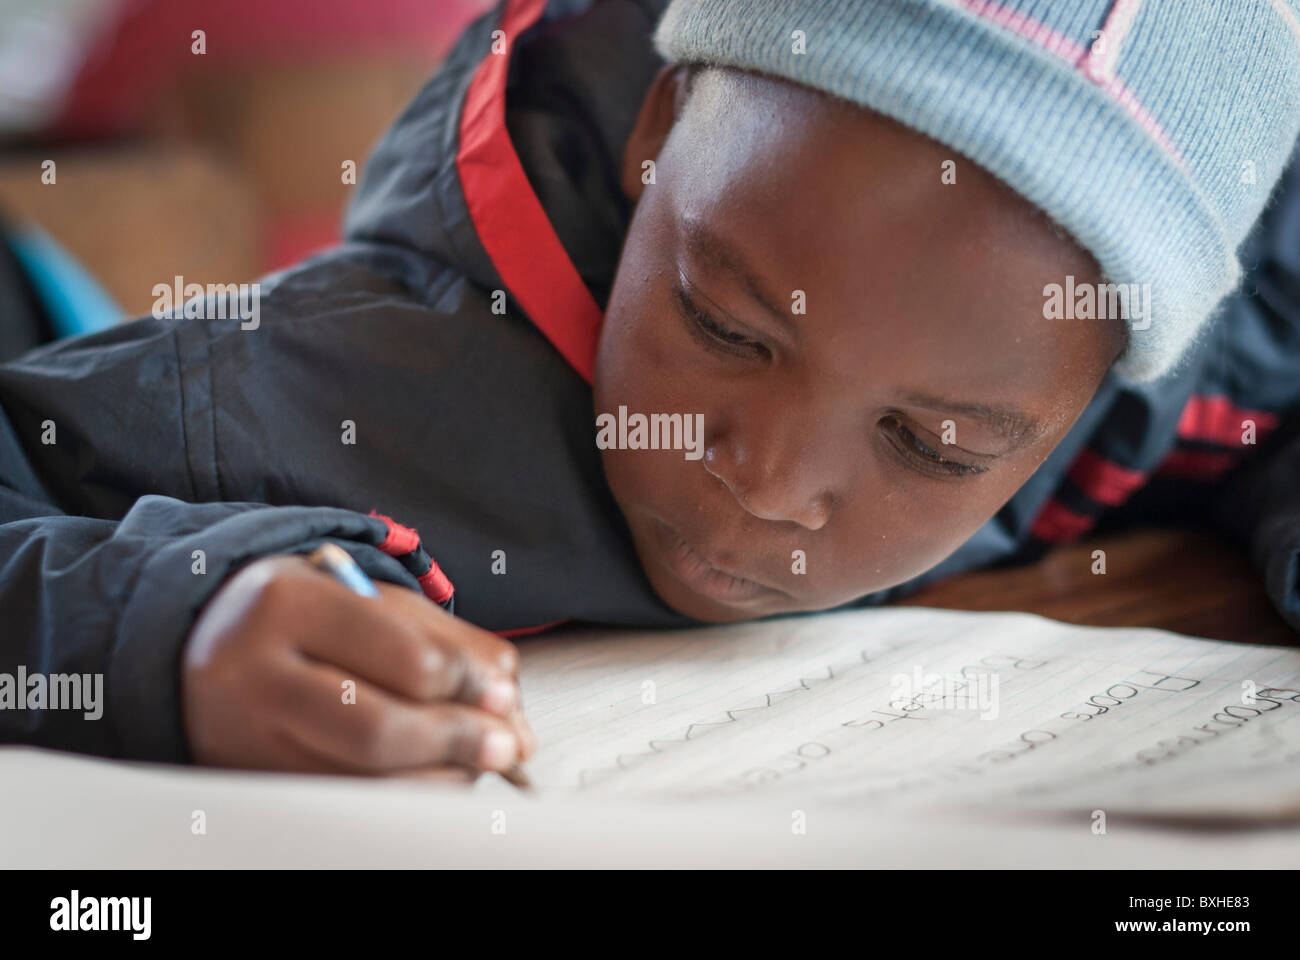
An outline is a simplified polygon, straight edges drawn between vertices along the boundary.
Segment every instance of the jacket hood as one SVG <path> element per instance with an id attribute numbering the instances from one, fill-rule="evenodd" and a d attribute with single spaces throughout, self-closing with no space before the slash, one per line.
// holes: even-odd
<path id="1" fill-rule="evenodd" d="M 345 240 L 401 246 L 452 268 L 483 289 L 503 289 L 588 382 L 600 323 L 615 274 L 632 208 L 618 185 L 622 153 L 649 85 L 663 64 L 649 38 L 667 0 L 505 0 L 466 27 L 442 66 L 372 152 L 344 225 Z"/>

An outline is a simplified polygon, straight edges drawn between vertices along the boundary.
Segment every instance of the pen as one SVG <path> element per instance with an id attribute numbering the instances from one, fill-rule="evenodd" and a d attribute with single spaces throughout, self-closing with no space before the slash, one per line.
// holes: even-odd
<path id="1" fill-rule="evenodd" d="M 326 542 L 306 556 L 313 565 L 332 576 L 355 593 L 369 597 L 379 597 L 379 591 L 371 580 L 347 552 L 335 544 Z M 499 773 L 506 781 L 521 789 L 532 790 L 532 784 L 524 772 L 520 763 L 516 762 L 512 767 Z"/>

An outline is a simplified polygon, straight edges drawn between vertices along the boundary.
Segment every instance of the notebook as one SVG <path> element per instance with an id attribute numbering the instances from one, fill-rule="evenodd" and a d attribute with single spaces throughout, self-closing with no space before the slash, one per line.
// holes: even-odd
<path id="1" fill-rule="evenodd" d="M 1151 817 L 1300 819 L 1300 650 L 1199 640 L 1159 630 L 1078 627 L 1022 613 L 975 613 L 907 607 L 872 609 L 684 631 L 621 633 L 578 631 L 524 642 L 521 675 L 526 712 L 542 745 L 527 770 L 539 789 L 551 795 L 617 796 L 668 801 L 764 796 L 883 809 L 946 808 L 1074 812 Z"/>

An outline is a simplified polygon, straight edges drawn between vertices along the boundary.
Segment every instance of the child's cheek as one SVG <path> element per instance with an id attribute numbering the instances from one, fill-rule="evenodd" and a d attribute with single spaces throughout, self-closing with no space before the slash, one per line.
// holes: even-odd
<path id="1" fill-rule="evenodd" d="M 597 399 L 612 413 L 619 404 L 627 405 L 629 412 L 656 413 L 687 412 L 680 402 L 689 401 L 691 392 L 687 378 L 681 375 L 684 362 L 682 337 L 676 335 L 679 328 L 666 297 L 655 296 L 638 303 L 637 308 L 606 317 L 615 324 L 602 343 L 599 367 Z"/>

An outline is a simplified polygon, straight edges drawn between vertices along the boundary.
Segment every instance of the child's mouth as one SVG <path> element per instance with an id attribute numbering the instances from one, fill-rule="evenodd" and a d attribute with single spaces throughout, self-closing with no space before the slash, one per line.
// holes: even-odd
<path id="1" fill-rule="evenodd" d="M 718 568 L 667 524 L 655 518 L 653 524 L 655 537 L 663 563 L 676 578 L 696 592 L 721 602 L 734 605 L 749 605 L 785 595 L 784 592 L 740 575 Z"/>

